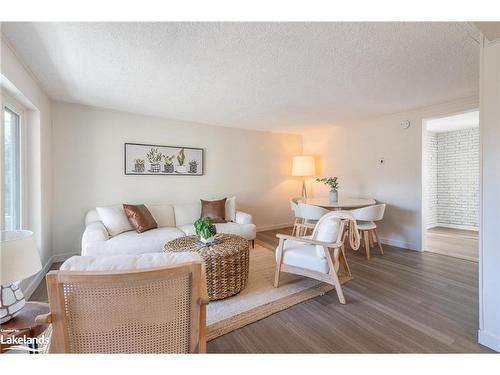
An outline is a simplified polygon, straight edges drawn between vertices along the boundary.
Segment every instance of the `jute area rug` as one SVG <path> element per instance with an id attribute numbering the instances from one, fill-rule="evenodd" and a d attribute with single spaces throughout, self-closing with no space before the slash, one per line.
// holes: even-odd
<path id="1" fill-rule="evenodd" d="M 207 307 L 207 340 L 211 340 L 280 311 L 284 310 L 296 304 L 323 294 L 333 289 L 333 286 L 312 279 L 286 273 L 281 273 L 279 289 L 273 287 L 275 264 L 274 248 L 260 241 L 250 251 L 249 281 L 246 288 L 234 296 L 222 300 L 210 302 Z"/>

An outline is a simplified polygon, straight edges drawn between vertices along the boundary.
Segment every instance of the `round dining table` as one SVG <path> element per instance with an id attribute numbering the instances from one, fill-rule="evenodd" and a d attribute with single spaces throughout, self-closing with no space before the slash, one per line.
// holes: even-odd
<path id="1" fill-rule="evenodd" d="M 306 198 L 304 203 L 321 207 L 332 210 L 339 210 L 352 209 L 364 207 L 376 204 L 376 200 L 369 198 L 341 197 L 338 198 L 338 201 L 334 202 L 327 197 L 322 197 L 318 198 Z"/>

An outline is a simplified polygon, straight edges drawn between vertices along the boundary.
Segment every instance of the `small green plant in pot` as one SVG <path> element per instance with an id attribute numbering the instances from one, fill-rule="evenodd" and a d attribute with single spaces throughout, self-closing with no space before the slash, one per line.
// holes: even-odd
<path id="1" fill-rule="evenodd" d="M 209 217 L 205 217 L 197 220 L 194 224 L 196 234 L 200 237 L 200 241 L 204 243 L 212 243 L 216 234 L 216 228 L 213 219 Z"/>
<path id="2" fill-rule="evenodd" d="M 150 163 L 150 172 L 157 173 L 161 172 L 161 165 L 160 165 L 162 158 L 162 153 L 157 149 L 159 148 L 152 148 L 146 155 L 147 158 Z"/>
<path id="3" fill-rule="evenodd" d="M 163 155 L 163 159 L 165 164 L 164 167 L 164 173 L 173 173 L 174 171 L 174 164 L 175 155 L 167 156 L 168 155 Z"/>
<path id="4" fill-rule="evenodd" d="M 177 159 L 178 165 L 176 169 L 177 172 L 180 173 L 187 173 L 188 169 L 187 170 L 187 166 L 184 165 L 185 161 L 185 152 L 183 148 L 182 148 L 177 156 Z"/>
<path id="5" fill-rule="evenodd" d="M 134 162 L 135 165 L 134 172 L 139 173 L 143 173 L 145 170 L 145 163 L 144 159 L 135 159 Z"/>
<path id="6" fill-rule="evenodd" d="M 197 173 L 198 163 L 196 160 L 191 160 L 189 163 L 189 173 Z"/>
<path id="7" fill-rule="evenodd" d="M 338 192 L 339 186 L 337 177 L 329 177 L 327 178 L 317 178 L 316 181 L 321 182 L 325 184 L 330 187 L 329 198 L 331 202 L 337 202 L 338 200 Z"/>

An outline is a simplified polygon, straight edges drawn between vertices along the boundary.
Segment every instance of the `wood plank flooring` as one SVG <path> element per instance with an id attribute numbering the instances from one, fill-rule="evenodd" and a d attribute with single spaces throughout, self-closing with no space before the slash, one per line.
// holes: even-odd
<path id="1" fill-rule="evenodd" d="M 479 244 L 477 231 L 455 229 L 440 227 L 436 227 L 427 230 L 426 235 L 426 251 L 434 252 L 440 254 L 478 262 L 478 252 Z"/>
<path id="2" fill-rule="evenodd" d="M 214 340 L 208 343 L 208 351 L 214 353 L 464 353 L 491 352 L 488 348 L 477 344 L 478 314 L 478 268 L 477 263 L 430 253 L 423 253 L 386 246 L 384 257 L 374 250 L 372 260 L 367 261 L 362 249 L 357 252 L 349 250 L 347 256 L 354 279 L 343 286 L 348 305 L 340 305 L 334 291 L 302 303 Z M 289 230 L 258 232 L 258 240 L 277 246 L 276 232 L 291 233 Z"/>
<path id="3" fill-rule="evenodd" d="M 374 250 L 371 261 L 367 261 L 362 249 L 357 252 L 349 250 L 347 256 L 354 278 L 343 286 L 348 305 L 340 305 L 334 291 L 302 303 L 213 340 L 208 343 L 208 352 L 213 353 L 471 353 L 492 352 L 488 348 L 477 344 L 478 314 L 478 264 L 473 262 L 426 252 L 422 253 L 384 245 L 385 255 L 381 256 Z M 276 232 L 290 233 L 290 229 L 258 233 L 258 240 L 277 246 Z M 45 286 L 43 282 L 33 295 L 32 300 L 46 301 Z"/>

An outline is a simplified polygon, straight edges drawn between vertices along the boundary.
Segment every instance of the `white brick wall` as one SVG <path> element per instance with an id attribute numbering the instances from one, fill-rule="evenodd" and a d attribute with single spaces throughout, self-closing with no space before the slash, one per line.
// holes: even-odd
<path id="1" fill-rule="evenodd" d="M 428 227 L 440 224 L 478 228 L 479 210 L 479 128 L 473 128 L 455 131 L 438 133 L 428 133 L 427 150 L 427 161 L 428 177 L 427 185 L 428 212 L 427 221 Z M 433 167 L 437 169 L 435 175 Z"/>

